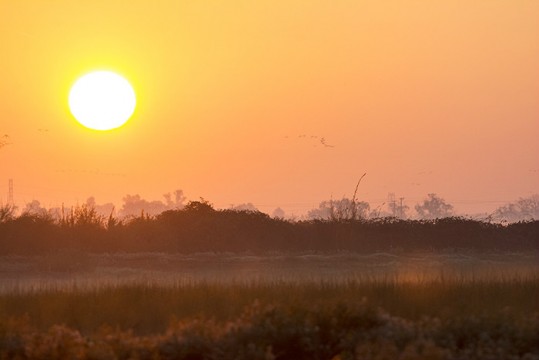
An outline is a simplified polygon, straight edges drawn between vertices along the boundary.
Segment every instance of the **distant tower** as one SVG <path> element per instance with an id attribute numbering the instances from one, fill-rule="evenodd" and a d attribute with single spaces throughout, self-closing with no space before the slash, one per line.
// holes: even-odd
<path id="1" fill-rule="evenodd" d="M 14 204 L 13 193 L 13 179 L 9 179 L 8 188 L 8 197 L 7 202 L 9 205 L 13 205 Z"/>
<path id="2" fill-rule="evenodd" d="M 395 197 L 395 193 L 388 193 L 388 197 L 387 202 L 388 202 L 388 206 L 393 216 L 394 216 L 398 215 L 396 213 L 397 209 Z"/>
<path id="3" fill-rule="evenodd" d="M 400 204 L 398 210 L 399 208 L 399 218 L 404 218 L 405 213 L 405 209 L 403 204 L 404 198 L 405 197 L 400 197 L 399 200 L 400 200 Z"/>

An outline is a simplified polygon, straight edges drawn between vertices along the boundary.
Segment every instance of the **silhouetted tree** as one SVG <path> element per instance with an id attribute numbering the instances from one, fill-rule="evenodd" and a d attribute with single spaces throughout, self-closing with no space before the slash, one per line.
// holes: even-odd
<path id="1" fill-rule="evenodd" d="M 440 218 L 449 217 L 453 215 L 453 206 L 445 202 L 445 200 L 439 197 L 434 193 L 430 193 L 432 194 L 428 194 L 428 198 L 424 200 L 422 204 L 416 204 L 415 209 L 419 218 L 426 219 L 433 219 Z"/>
<path id="2" fill-rule="evenodd" d="M 169 209 L 153 217 L 144 214 L 125 220 L 117 220 L 111 216 L 100 215 L 94 208 L 87 204 L 67 209 L 61 208 L 57 217 L 50 216 L 51 210 L 47 210 L 48 216 L 39 215 L 43 209 L 37 201 L 29 203 L 21 214 L 17 215 L 13 206 L 0 206 L 0 255 L 11 254 L 38 254 L 65 249 L 79 251 L 102 252 L 121 251 L 134 252 L 157 251 L 187 253 L 213 251 L 252 252 L 283 251 L 347 251 L 368 252 L 387 251 L 398 248 L 404 251 L 414 251 L 468 248 L 482 251 L 490 249 L 520 251 L 536 250 L 539 246 L 539 221 L 518 222 L 505 225 L 455 217 L 442 217 L 451 211 L 452 207 L 434 194 L 429 194 L 429 198 L 417 207 L 423 216 L 436 217 L 436 220 L 405 220 L 394 217 L 377 218 L 368 220 L 357 216 L 368 211 L 368 204 L 347 199 L 323 202 L 317 211 L 324 211 L 329 218 L 306 221 L 295 221 L 272 218 L 268 215 L 257 211 L 223 209 L 214 209 L 213 205 L 202 198 L 198 201 L 191 201 L 181 209 Z M 529 201 L 520 201 L 523 211 L 533 208 Z"/>
<path id="3" fill-rule="evenodd" d="M 9 221 L 15 218 L 16 208 L 17 207 L 12 204 L 8 204 L 2 205 L 0 203 L 0 223 Z"/>
<path id="4" fill-rule="evenodd" d="M 203 213 L 210 213 L 215 212 L 215 209 L 214 209 L 212 204 L 208 201 L 203 198 L 200 198 L 200 201 L 191 201 L 185 206 L 183 210 L 186 212 Z"/>
<path id="5" fill-rule="evenodd" d="M 347 198 L 344 198 L 340 200 L 334 200 L 324 201 L 320 203 L 318 208 L 310 210 L 307 214 L 307 218 L 314 220 L 352 220 L 365 219 L 369 211 L 370 207 L 368 203 L 363 201 L 354 201 Z"/>
<path id="6" fill-rule="evenodd" d="M 72 207 L 69 212 L 65 213 L 60 222 L 62 226 L 70 228 L 104 228 L 106 219 L 106 217 L 98 213 L 95 208 L 86 204 L 82 204 L 84 205 Z"/>

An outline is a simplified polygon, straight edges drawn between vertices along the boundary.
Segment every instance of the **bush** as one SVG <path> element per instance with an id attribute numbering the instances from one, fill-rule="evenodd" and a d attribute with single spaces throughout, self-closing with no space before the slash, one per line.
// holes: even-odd
<path id="1" fill-rule="evenodd" d="M 272 218 L 258 211 L 216 210 L 206 201 L 191 202 L 181 209 L 166 211 L 156 216 L 141 215 L 124 221 L 102 216 L 89 206 L 76 207 L 56 220 L 52 217 L 35 214 L 26 214 L 16 217 L 7 212 L 0 224 L 0 255 L 11 254 L 35 254 L 53 252 L 59 249 L 73 249 L 92 252 L 163 252 L 184 253 L 207 252 L 249 252 L 261 253 L 271 251 L 352 251 L 356 252 L 391 251 L 397 250 L 412 251 L 458 249 L 526 251 L 539 249 L 539 220 L 504 225 L 456 217 L 443 218 L 431 220 L 402 220 L 394 218 L 293 221 Z"/>
<path id="2" fill-rule="evenodd" d="M 424 318 L 415 322 L 392 316 L 383 310 L 374 308 L 364 300 L 354 305 L 335 304 L 324 308 L 296 308 L 282 304 L 262 306 L 259 302 L 247 307 L 241 316 L 227 323 L 217 323 L 209 319 L 198 319 L 174 321 L 164 334 L 140 336 L 108 326 L 103 326 L 91 335 L 82 335 L 78 330 L 62 325 L 51 326 L 46 332 L 37 332 L 28 324 L 28 318 L 12 319 L 0 325 L 0 358 L 109 359 L 305 359 L 480 359 L 490 358 L 511 359 L 535 359 L 539 357 L 539 319 L 537 313 L 522 319 L 496 314 L 486 317 Z"/>

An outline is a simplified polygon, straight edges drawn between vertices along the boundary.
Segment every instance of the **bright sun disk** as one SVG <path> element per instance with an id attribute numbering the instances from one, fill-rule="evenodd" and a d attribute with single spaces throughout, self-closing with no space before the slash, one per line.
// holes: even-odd
<path id="1" fill-rule="evenodd" d="M 136 104 L 136 98 L 134 90 L 127 80 L 114 72 L 106 71 L 96 71 L 87 74 L 78 79 L 71 88 L 69 95 L 69 107 L 72 114 L 79 123 L 86 127 L 97 130 L 109 130 L 120 127 L 127 122 L 134 112 Z"/>

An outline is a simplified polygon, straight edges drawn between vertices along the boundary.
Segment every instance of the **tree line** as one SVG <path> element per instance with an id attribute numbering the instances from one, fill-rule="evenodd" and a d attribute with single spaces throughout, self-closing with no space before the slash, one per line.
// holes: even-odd
<path id="1" fill-rule="evenodd" d="M 98 253 L 109 252 L 164 252 L 183 253 L 206 252 L 251 252 L 260 253 L 272 251 L 302 252 L 309 251 L 331 252 L 336 251 L 370 252 L 381 251 L 422 251 L 455 249 L 516 251 L 537 250 L 539 246 L 539 221 L 527 221 L 507 224 L 456 217 L 450 217 L 422 220 L 413 220 L 388 217 L 371 219 L 343 217 L 295 221 L 272 217 L 259 211 L 231 209 L 217 210 L 206 200 L 191 201 L 181 208 L 164 211 L 157 215 L 142 214 L 124 219 L 99 214 L 95 208 L 86 204 L 62 211 L 59 217 L 54 217 L 47 213 L 22 212 L 19 216 L 8 206 L 0 207 L 0 255 L 15 254 L 40 254 L 69 249 Z"/>
<path id="2" fill-rule="evenodd" d="M 270 215 L 275 218 L 282 218 L 308 220 L 335 220 L 374 219 L 384 217 L 388 217 L 404 219 L 433 219 L 457 216 L 453 206 L 435 193 L 430 193 L 420 202 L 413 206 L 413 213 L 411 207 L 407 205 L 403 198 L 388 197 L 388 201 L 374 207 L 366 201 L 358 200 L 354 197 L 350 198 L 323 200 L 317 207 L 298 217 L 288 214 L 278 207 Z M 129 218 L 143 213 L 152 216 L 157 215 L 167 210 L 181 209 L 186 205 L 187 199 L 182 190 L 178 189 L 173 192 L 163 194 L 163 200 L 146 200 L 138 194 L 124 196 L 121 206 L 117 209 L 113 203 L 99 204 L 92 195 L 82 205 L 96 209 L 97 213 L 107 216 L 111 214 L 119 218 Z M 539 219 L 539 193 L 518 200 L 499 207 L 492 212 L 474 215 L 475 218 L 480 217 L 486 221 L 507 222 L 515 222 Z M 38 200 L 33 200 L 20 209 L 21 213 L 48 215 L 59 218 L 64 210 L 60 207 L 44 208 Z M 239 210 L 258 211 L 257 207 L 249 202 L 229 206 L 229 210 Z"/>

